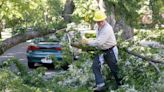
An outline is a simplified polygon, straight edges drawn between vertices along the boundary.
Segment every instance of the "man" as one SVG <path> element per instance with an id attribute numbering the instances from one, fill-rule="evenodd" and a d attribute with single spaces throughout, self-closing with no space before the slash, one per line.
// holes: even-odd
<path id="1" fill-rule="evenodd" d="M 116 39 L 114 34 L 113 29 L 105 20 L 107 16 L 105 14 L 103 11 L 96 11 L 93 19 L 97 24 L 96 35 L 96 39 L 94 40 L 90 40 L 84 39 L 83 38 L 81 42 L 90 46 L 94 46 L 102 50 L 103 54 L 97 55 L 95 55 L 95 56 L 92 67 L 96 82 L 96 88 L 95 86 L 94 91 L 100 91 L 105 89 L 105 83 L 103 77 L 101 73 L 101 66 L 104 60 L 106 64 L 107 63 L 110 69 L 112 74 L 114 77 L 116 81 L 116 86 L 118 87 L 120 84 L 120 80 L 117 75 L 117 55 L 118 53 L 116 45 L 117 45 Z"/>

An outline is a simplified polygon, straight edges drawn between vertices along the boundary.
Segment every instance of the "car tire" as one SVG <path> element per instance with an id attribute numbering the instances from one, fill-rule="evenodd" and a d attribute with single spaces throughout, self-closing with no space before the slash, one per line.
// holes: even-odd
<path id="1" fill-rule="evenodd" d="M 36 63 L 33 62 L 28 62 L 28 67 L 31 68 L 35 68 L 34 64 Z"/>

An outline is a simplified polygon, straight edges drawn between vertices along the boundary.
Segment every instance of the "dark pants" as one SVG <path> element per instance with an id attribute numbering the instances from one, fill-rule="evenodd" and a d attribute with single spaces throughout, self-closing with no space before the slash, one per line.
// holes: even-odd
<path id="1" fill-rule="evenodd" d="M 120 85 L 120 82 L 117 75 L 117 69 L 118 71 L 117 65 L 117 61 L 114 53 L 112 49 L 104 51 L 103 50 L 104 54 L 104 58 L 105 62 L 104 63 L 108 64 L 109 68 L 110 68 L 111 72 L 114 77 L 116 81 L 116 84 L 119 85 Z M 95 56 L 92 67 L 94 75 L 95 75 L 96 84 L 104 83 L 104 81 L 101 71 L 101 64 L 99 60 L 99 55 L 95 55 Z"/>

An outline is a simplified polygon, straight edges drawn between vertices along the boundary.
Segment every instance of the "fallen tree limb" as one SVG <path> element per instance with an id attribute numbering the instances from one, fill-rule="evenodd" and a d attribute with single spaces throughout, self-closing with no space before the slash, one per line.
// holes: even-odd
<path id="1" fill-rule="evenodd" d="M 18 44 L 26 41 L 27 40 L 32 39 L 36 37 L 39 37 L 53 33 L 56 33 L 54 32 L 65 30 L 65 27 L 64 29 L 56 30 L 52 30 L 38 31 L 29 31 L 23 34 L 19 34 L 10 38 L 9 38 L 5 40 L 0 43 L 0 55 L 2 55 L 5 51 L 14 46 Z"/>
<path id="2" fill-rule="evenodd" d="M 160 72 L 160 70 L 155 63 L 150 61 L 149 63 L 153 66 L 154 66 L 154 67 L 159 74 Z"/>
<path id="3" fill-rule="evenodd" d="M 129 54 L 133 55 L 144 60 L 148 61 L 149 63 L 150 64 L 155 68 L 158 73 L 160 73 L 160 69 L 157 67 L 156 63 L 160 64 L 164 64 L 164 61 L 154 60 L 150 58 L 146 57 L 143 56 L 139 54 L 128 50 L 124 48 L 123 50 Z"/>
<path id="4" fill-rule="evenodd" d="M 154 67 L 157 72 L 160 73 L 160 69 L 157 67 L 156 63 L 159 63 L 164 64 L 164 62 L 163 61 L 155 60 L 154 60 L 150 58 L 148 58 L 138 54 L 138 53 L 133 52 L 128 50 L 124 48 L 125 49 L 121 48 L 122 49 L 129 54 L 133 55 L 139 58 L 143 58 L 141 59 L 148 61 L 149 63 L 150 64 Z M 81 45 L 78 43 L 73 43 L 71 44 L 73 47 L 80 48 L 81 48 Z"/>
<path id="5" fill-rule="evenodd" d="M 160 42 L 150 41 L 144 41 L 144 40 L 140 42 L 140 45 L 145 46 L 156 48 L 159 48 L 164 49 L 164 45 L 159 43 Z"/>
<path id="6" fill-rule="evenodd" d="M 155 63 L 159 63 L 164 64 L 164 61 L 155 60 L 141 55 L 132 51 L 129 50 L 125 48 L 119 48 L 121 49 L 129 54 L 133 55 L 147 61 Z M 77 48 L 78 48 L 82 47 L 78 44 L 70 44 L 73 46 Z M 120 46 L 119 45 L 119 47 L 120 47 Z"/>
<path id="7" fill-rule="evenodd" d="M 133 55 L 142 59 L 150 62 L 150 61 L 154 63 L 157 63 L 164 64 L 164 61 L 155 60 L 147 57 L 145 57 L 139 54 L 132 51 L 128 50 L 124 48 L 123 50 L 129 54 Z"/>

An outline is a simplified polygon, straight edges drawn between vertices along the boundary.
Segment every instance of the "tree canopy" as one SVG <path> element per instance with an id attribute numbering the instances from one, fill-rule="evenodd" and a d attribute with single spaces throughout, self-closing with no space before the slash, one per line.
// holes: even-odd
<path id="1" fill-rule="evenodd" d="M 39 27 L 43 27 L 47 25 L 51 25 L 53 23 L 58 22 L 58 20 L 61 20 L 61 13 L 63 8 L 63 4 L 62 1 L 54 0 L 11 0 L 1 0 L 0 3 L 0 20 L 1 24 L 5 23 L 5 26 L 8 27 L 13 27 L 11 28 L 20 27 L 34 27 L 38 26 Z"/>

